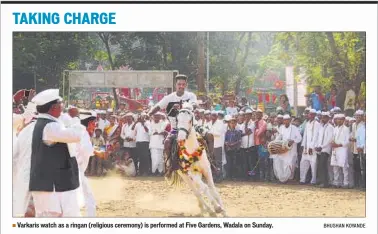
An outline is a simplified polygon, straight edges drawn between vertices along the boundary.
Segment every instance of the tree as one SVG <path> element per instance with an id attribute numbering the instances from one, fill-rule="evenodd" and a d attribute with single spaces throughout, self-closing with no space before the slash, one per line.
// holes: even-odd
<path id="1" fill-rule="evenodd" d="M 113 33 L 103 32 L 98 32 L 98 35 L 101 40 L 104 44 L 108 56 L 108 60 L 110 64 L 111 70 L 116 70 L 114 65 L 111 48 L 110 49 L 110 44 L 111 42 L 115 43 L 116 42 L 115 38 L 116 38 L 114 34 Z M 118 107 L 118 94 L 117 96 L 116 88 L 112 88 L 114 99 L 116 107 Z"/>

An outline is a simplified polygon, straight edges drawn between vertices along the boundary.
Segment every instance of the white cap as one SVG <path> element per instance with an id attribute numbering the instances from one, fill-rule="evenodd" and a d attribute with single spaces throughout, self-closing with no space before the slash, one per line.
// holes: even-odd
<path id="1" fill-rule="evenodd" d="M 109 108 L 107 111 L 107 112 L 112 113 L 113 111 L 113 109 Z"/>
<path id="2" fill-rule="evenodd" d="M 211 111 L 209 110 L 205 110 L 204 113 L 206 115 L 211 114 Z"/>
<path id="3" fill-rule="evenodd" d="M 226 121 L 230 121 L 236 119 L 234 117 L 230 115 L 226 115 L 224 119 Z"/>
<path id="4" fill-rule="evenodd" d="M 283 118 L 283 115 L 279 114 L 278 116 L 277 114 L 277 118 Z"/>
<path id="5" fill-rule="evenodd" d="M 88 118 L 92 117 L 96 118 L 97 117 L 97 113 L 94 111 L 87 111 L 89 112 L 80 113 L 79 118 L 81 119 L 79 120 L 84 120 Z"/>
<path id="6" fill-rule="evenodd" d="M 203 102 L 200 98 L 198 101 L 197 99 L 197 104 L 199 105 L 203 104 Z"/>
<path id="7" fill-rule="evenodd" d="M 133 113 L 131 112 L 129 112 L 124 115 L 127 116 L 133 117 Z"/>
<path id="8" fill-rule="evenodd" d="M 62 101 L 63 100 L 59 95 L 59 89 L 47 89 L 37 94 L 32 100 L 37 106 L 41 106 L 53 101 L 56 100 Z"/>
<path id="9" fill-rule="evenodd" d="M 197 108 L 198 112 L 203 113 L 206 111 L 203 109 L 198 109 Z"/>
<path id="10" fill-rule="evenodd" d="M 286 114 L 283 116 L 283 119 L 291 119 L 290 115 Z"/>
<path id="11" fill-rule="evenodd" d="M 254 112 L 250 109 L 247 109 L 245 112 L 245 114 L 250 114 Z"/>
<path id="12" fill-rule="evenodd" d="M 246 112 L 243 111 L 239 111 L 239 114 L 242 115 Z"/>
<path id="13" fill-rule="evenodd" d="M 264 112 L 260 109 L 257 109 L 256 112 L 258 112 L 262 113 Z"/>
<path id="14" fill-rule="evenodd" d="M 68 108 L 68 110 L 73 109 L 78 109 L 78 108 L 72 105 L 69 105 Z"/>
<path id="15" fill-rule="evenodd" d="M 317 113 L 315 109 L 310 109 L 310 113 L 312 114 L 316 114 Z"/>
<path id="16" fill-rule="evenodd" d="M 362 110 L 357 110 L 355 113 L 355 115 L 364 115 L 364 111 Z"/>
<path id="17" fill-rule="evenodd" d="M 344 119 L 347 121 L 350 121 L 351 119 L 352 118 L 348 116 Z"/>
<path id="18" fill-rule="evenodd" d="M 321 112 L 322 117 L 323 116 L 327 116 L 330 117 L 330 112 Z"/>
<path id="19" fill-rule="evenodd" d="M 334 107 L 333 110 L 334 112 L 339 111 L 341 111 L 341 108 L 337 107 Z"/>
<path id="20" fill-rule="evenodd" d="M 333 117 L 336 119 L 337 118 L 345 118 L 345 115 L 343 114 L 337 114 Z"/>
<path id="21" fill-rule="evenodd" d="M 321 111 L 320 110 L 316 112 L 317 115 L 321 115 Z"/>
<path id="22" fill-rule="evenodd" d="M 212 111 L 211 112 L 212 115 L 217 115 L 218 113 L 218 112 L 214 110 Z"/>
<path id="23" fill-rule="evenodd" d="M 224 111 L 220 110 L 216 112 L 218 113 L 216 114 L 220 115 L 224 115 Z"/>
<path id="24" fill-rule="evenodd" d="M 350 117 L 350 121 L 355 121 L 357 120 L 353 117 Z"/>

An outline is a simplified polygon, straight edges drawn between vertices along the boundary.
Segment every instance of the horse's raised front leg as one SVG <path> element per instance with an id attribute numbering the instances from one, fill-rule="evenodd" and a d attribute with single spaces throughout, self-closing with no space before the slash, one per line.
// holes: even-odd
<path id="1" fill-rule="evenodd" d="M 206 211 L 210 213 L 214 213 L 212 210 L 206 203 L 202 196 L 202 195 L 197 187 L 194 183 L 195 183 L 188 175 L 180 172 L 181 173 L 179 173 L 184 182 L 186 182 L 197 198 L 198 201 L 200 205 L 201 211 L 202 212 Z M 202 214 L 203 216 L 203 213 Z"/>

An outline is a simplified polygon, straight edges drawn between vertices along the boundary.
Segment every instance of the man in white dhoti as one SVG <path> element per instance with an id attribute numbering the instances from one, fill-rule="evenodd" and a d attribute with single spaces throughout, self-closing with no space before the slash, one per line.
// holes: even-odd
<path id="1" fill-rule="evenodd" d="M 273 161 L 273 165 L 274 173 L 280 182 L 286 182 L 290 179 L 293 179 L 294 177 L 295 168 L 297 164 L 297 144 L 301 142 L 302 138 L 299 129 L 295 126 L 291 124 L 291 117 L 288 115 L 284 115 L 283 118 L 284 125 L 280 129 L 280 131 L 276 139 L 279 140 L 288 141 L 288 146 L 291 147 L 289 151 L 283 154 L 276 155 L 272 155 Z"/>
<path id="2" fill-rule="evenodd" d="M 342 188 L 348 188 L 349 184 L 348 167 L 349 167 L 348 158 L 348 150 L 349 145 L 350 133 L 349 128 L 344 125 L 345 114 L 337 114 L 334 118 L 336 121 L 336 125 L 334 129 L 333 136 L 332 147 L 331 166 L 333 166 L 334 178 L 333 183 L 334 187 L 341 187 L 340 174 L 341 176 L 340 170 L 342 170 L 344 179 Z"/>
<path id="3" fill-rule="evenodd" d="M 68 150 L 67 143 L 76 143 L 80 141 L 81 133 L 77 128 L 65 128 L 58 119 L 62 111 L 62 99 L 59 95 L 59 89 L 50 89 L 37 94 L 32 100 L 37 106 L 37 110 L 39 114 L 36 122 L 28 125 L 19 136 L 18 146 L 19 150 L 15 152 L 16 154 L 31 155 L 31 159 L 28 164 L 25 160 L 24 173 L 30 172 L 30 178 L 25 178 L 23 185 L 27 181 L 31 194 L 33 198 L 36 212 L 36 217 L 76 217 L 80 216 L 80 210 L 76 190 L 79 186 L 78 164 L 75 157 L 71 157 Z M 18 188 L 25 194 L 26 189 Z M 19 201 L 23 204 L 29 202 Z"/>
<path id="4" fill-rule="evenodd" d="M 90 157 L 94 154 L 94 148 L 91 142 L 90 135 L 92 135 L 93 131 L 95 127 L 95 121 L 97 117 L 97 113 L 92 112 L 88 113 L 80 113 L 81 124 L 87 129 L 83 133 L 83 134 L 77 148 L 77 159 L 79 168 L 80 184 L 83 197 L 84 195 L 84 200 L 86 211 L 86 217 L 96 217 L 96 204 L 95 199 L 89 184 L 87 177 L 85 176 L 85 172 L 88 166 Z"/>
<path id="5" fill-rule="evenodd" d="M 322 124 L 320 129 L 319 130 L 319 135 L 318 140 L 316 144 L 316 148 L 315 149 L 318 155 L 319 164 L 318 165 L 318 179 L 319 187 L 323 188 L 328 187 L 329 183 L 328 166 L 329 166 L 331 151 L 331 145 L 333 138 L 333 133 L 334 129 L 333 127 L 329 122 L 330 117 L 330 113 L 328 112 L 322 112 L 322 116 L 321 121 Z"/>
<path id="6" fill-rule="evenodd" d="M 159 173 L 159 175 L 163 175 L 164 169 L 164 157 L 163 153 L 164 149 L 164 141 L 165 137 L 169 134 L 165 131 L 166 124 L 161 119 L 162 113 L 160 112 L 156 112 L 158 113 L 154 114 L 153 119 L 154 119 L 148 127 L 149 127 L 149 131 L 150 139 L 149 146 L 151 153 L 151 162 L 152 174 L 157 175 L 155 174 Z"/>
<path id="7" fill-rule="evenodd" d="M 315 151 L 316 143 L 317 143 L 319 130 L 321 126 L 320 123 L 315 120 L 316 112 L 315 108 L 309 111 L 309 118 L 306 124 L 304 132 L 302 144 L 303 150 L 302 156 L 300 164 L 300 183 L 305 185 L 306 180 L 306 176 L 309 168 L 311 167 L 311 173 L 312 175 L 311 184 L 314 185 L 316 184 L 317 160 L 317 156 Z"/>

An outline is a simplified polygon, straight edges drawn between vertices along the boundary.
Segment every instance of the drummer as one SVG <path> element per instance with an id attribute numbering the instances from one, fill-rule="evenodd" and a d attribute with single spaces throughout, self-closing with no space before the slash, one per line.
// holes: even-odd
<path id="1" fill-rule="evenodd" d="M 287 142 L 290 149 L 287 153 L 272 155 L 274 161 L 273 163 L 274 173 L 280 182 L 285 182 L 290 179 L 294 179 L 294 174 L 295 168 L 297 164 L 297 144 L 301 142 L 302 138 L 299 129 L 295 126 L 291 124 L 291 117 L 287 114 L 283 116 L 283 124 L 284 124 L 280 130 L 276 140 L 271 143 L 272 144 L 277 141 L 281 141 L 279 145 L 282 145 L 282 141 Z"/>

